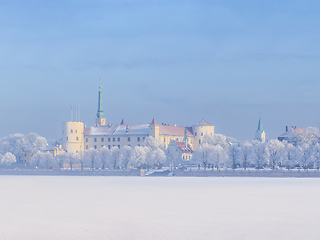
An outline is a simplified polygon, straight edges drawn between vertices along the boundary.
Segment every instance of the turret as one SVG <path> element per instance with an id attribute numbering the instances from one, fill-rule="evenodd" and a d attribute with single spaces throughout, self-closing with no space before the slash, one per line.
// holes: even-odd
<path id="1" fill-rule="evenodd" d="M 193 150 L 197 149 L 198 147 L 202 142 L 205 135 L 213 135 L 214 133 L 214 126 L 206 121 L 202 119 L 201 121 L 196 124 L 192 126 L 193 135 L 194 137 L 193 146 Z"/>

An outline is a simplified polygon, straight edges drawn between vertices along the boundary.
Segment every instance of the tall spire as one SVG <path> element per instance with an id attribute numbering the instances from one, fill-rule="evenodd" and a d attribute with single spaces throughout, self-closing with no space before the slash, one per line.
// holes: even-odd
<path id="1" fill-rule="evenodd" d="M 101 126 L 106 125 L 105 117 L 104 116 L 103 107 L 102 92 L 101 77 L 100 80 L 99 94 L 98 101 L 98 108 L 96 116 L 97 116 L 96 121 L 96 125 Z"/>
<path id="2" fill-rule="evenodd" d="M 104 118 L 103 106 L 102 93 L 102 86 L 100 81 L 99 93 L 98 104 L 97 118 Z"/>
<path id="3" fill-rule="evenodd" d="M 259 119 L 258 128 L 255 134 L 255 140 L 259 140 L 261 142 L 265 142 L 265 133 L 262 126 L 261 115 L 260 115 Z"/>
<path id="4" fill-rule="evenodd" d="M 261 133 L 263 132 L 262 121 L 261 120 L 261 116 L 260 114 L 259 120 L 258 127 L 257 131 Z"/>

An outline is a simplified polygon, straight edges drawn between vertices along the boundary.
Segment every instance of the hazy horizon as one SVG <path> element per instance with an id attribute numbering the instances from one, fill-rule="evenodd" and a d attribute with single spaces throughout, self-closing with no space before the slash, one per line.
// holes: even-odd
<path id="1" fill-rule="evenodd" d="M 276 138 L 285 131 L 285 126 L 312 127 L 320 128 L 319 97 L 320 50 L 319 43 L 320 2 L 310 1 L 270 1 L 266 2 L 244 1 L 208 1 L 204 0 L 144 1 L 59 1 L 49 2 L 16 0 L 0 4 L 0 48 L 2 53 L 0 57 L 1 99 L 0 110 L 3 116 L 0 121 L 2 128 L 0 138 L 15 133 L 34 132 L 47 138 L 61 139 L 61 123 L 70 120 L 70 106 L 81 105 L 81 120 L 88 126 L 94 124 L 97 107 L 100 76 L 103 90 L 104 113 L 108 123 L 118 124 L 124 118 L 127 123 L 150 123 L 153 117 L 160 123 L 183 126 L 190 126 L 204 119 L 215 126 L 215 132 L 241 140 L 253 140 L 260 114 L 267 138 Z"/>

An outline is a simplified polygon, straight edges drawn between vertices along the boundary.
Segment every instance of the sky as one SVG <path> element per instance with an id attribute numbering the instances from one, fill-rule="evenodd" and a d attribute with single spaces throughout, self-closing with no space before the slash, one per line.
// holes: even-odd
<path id="1" fill-rule="evenodd" d="M 98 101 L 98 93 L 100 81 L 103 89 L 104 111 L 107 123 L 118 124 L 124 118 L 127 124 L 150 123 L 153 117 L 159 123 L 182 126 L 190 126 L 204 119 L 215 126 L 215 132 L 235 138 L 240 141 L 252 140 L 257 129 L 260 114 L 267 139 L 276 138 L 284 132 L 287 125 L 305 128 L 310 126 L 320 128 L 319 98 L 320 82 L 320 2 L 313 0 L 271 0 L 267 1 L 239 0 L 138 0 L 134 1 L 124 0 L 113 1 L 107 0 L 50 0 L 46 1 L 34 0 L 27 1 L 17 0 L 8 1 L 0 0 L 0 127 L 0 138 L 15 133 L 34 132 L 49 139 L 60 139 L 62 134 L 61 126 L 62 122 L 71 120 L 71 105 L 80 106 L 81 120 L 88 126 L 94 124 Z"/>

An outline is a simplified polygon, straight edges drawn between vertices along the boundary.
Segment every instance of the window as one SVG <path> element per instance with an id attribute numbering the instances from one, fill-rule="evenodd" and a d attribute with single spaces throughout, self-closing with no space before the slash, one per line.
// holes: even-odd
<path id="1" fill-rule="evenodd" d="M 108 138 L 108 142 L 112 141 L 110 140 L 112 139 Z"/>
<path id="2" fill-rule="evenodd" d="M 86 149 L 88 149 L 88 145 L 86 145 Z"/>
<path id="3" fill-rule="evenodd" d="M 179 141 L 178 137 L 177 139 L 176 137 L 176 141 Z"/>
<path id="4" fill-rule="evenodd" d="M 115 142 L 115 138 L 113 138 L 113 142 Z"/>
<path id="5" fill-rule="evenodd" d="M 201 144 L 201 139 L 199 139 L 199 144 Z"/>
<path id="6" fill-rule="evenodd" d="M 66 141 L 68 141 L 68 137 L 66 137 Z"/>
<path id="7" fill-rule="evenodd" d="M 105 147 L 103 146 L 105 145 L 101 145 L 101 148 Z"/>
<path id="8" fill-rule="evenodd" d="M 118 137 L 117 141 L 118 139 L 118 142 L 120 142 L 120 138 Z"/>
<path id="9" fill-rule="evenodd" d="M 143 140 L 145 140 L 145 137 L 143 137 Z"/>
<path id="10" fill-rule="evenodd" d="M 94 149 L 97 149 L 97 145 L 94 145 Z"/>
<path id="11" fill-rule="evenodd" d="M 140 144 L 137 145 L 140 146 Z"/>
<path id="12" fill-rule="evenodd" d="M 104 138 L 101 138 L 101 142 L 104 142 Z"/>
<path id="13" fill-rule="evenodd" d="M 88 142 L 88 138 L 86 138 L 86 142 Z"/>
<path id="14" fill-rule="evenodd" d="M 78 153 L 78 151 L 75 152 Z"/>
<path id="15" fill-rule="evenodd" d="M 130 147 L 130 145 L 127 146 Z"/>
<path id="16" fill-rule="evenodd" d="M 80 140 L 78 139 L 80 138 L 76 137 L 76 141 Z"/>
<path id="17" fill-rule="evenodd" d="M 183 156 L 183 161 L 185 158 L 185 156 Z"/>
<path id="18" fill-rule="evenodd" d="M 108 145 L 108 149 L 112 148 L 110 147 L 112 146 Z"/>
<path id="19" fill-rule="evenodd" d="M 97 142 L 97 138 L 94 138 L 94 142 Z"/>
<path id="20" fill-rule="evenodd" d="M 140 142 L 140 137 L 137 137 L 137 141 Z"/>
<path id="21" fill-rule="evenodd" d="M 77 130 L 75 130 L 75 133 L 77 133 Z"/>
<path id="22" fill-rule="evenodd" d="M 201 136 L 203 136 L 203 132 L 201 132 Z"/>
<path id="23" fill-rule="evenodd" d="M 73 129 L 71 129 L 70 132 L 73 133 Z"/>
<path id="24" fill-rule="evenodd" d="M 120 149 L 120 145 L 118 145 L 119 150 Z"/>
<path id="25" fill-rule="evenodd" d="M 197 132 L 195 132 L 195 136 L 197 136 Z"/>
<path id="26" fill-rule="evenodd" d="M 166 138 L 164 138 L 164 142 L 166 142 Z"/>
<path id="27" fill-rule="evenodd" d="M 128 142 L 130 142 L 130 137 L 128 137 Z"/>

